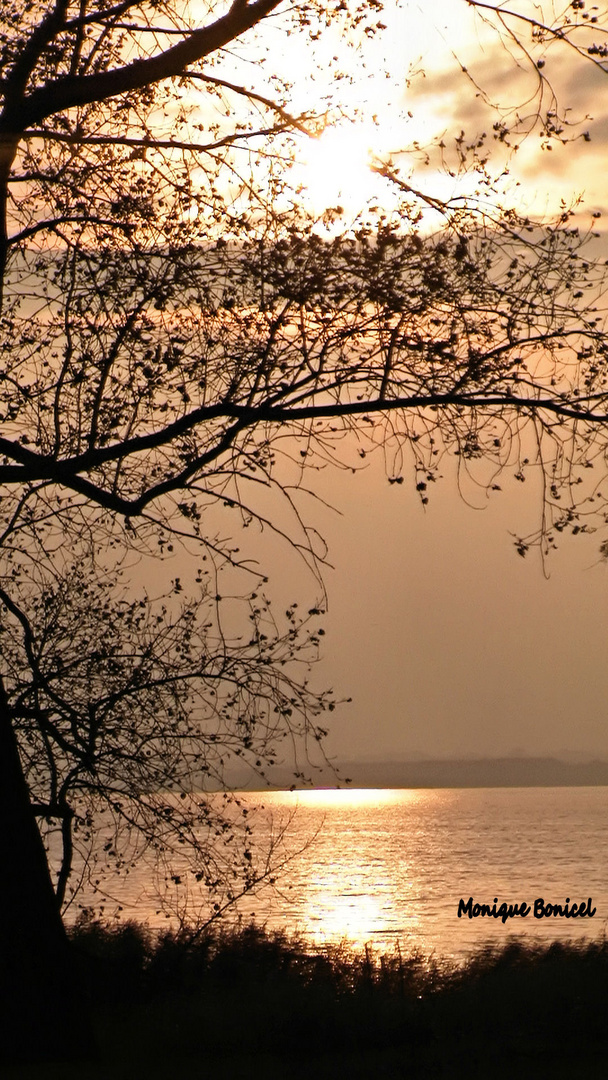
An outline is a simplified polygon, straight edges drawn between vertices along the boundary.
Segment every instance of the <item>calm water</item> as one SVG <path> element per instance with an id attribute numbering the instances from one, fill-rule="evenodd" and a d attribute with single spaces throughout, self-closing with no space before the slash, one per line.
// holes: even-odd
<path id="1" fill-rule="evenodd" d="M 287 849 L 303 849 L 281 874 L 279 894 L 267 889 L 241 906 L 242 916 L 254 915 L 270 927 L 298 931 L 317 941 L 348 941 L 381 949 L 420 947 L 424 952 L 460 958 L 486 940 L 503 941 L 513 932 L 543 938 L 600 937 L 608 928 L 608 788 L 455 789 L 277 792 L 242 796 L 246 804 L 255 810 L 260 845 L 296 811 L 288 831 Z M 539 896 L 552 903 L 579 902 L 592 896 L 597 912 L 593 919 L 513 919 L 505 924 L 490 918 L 457 918 L 458 900 L 472 896 L 478 903 L 533 903 Z M 158 923 L 157 902 L 147 883 L 145 866 L 130 879 L 125 913 Z"/>

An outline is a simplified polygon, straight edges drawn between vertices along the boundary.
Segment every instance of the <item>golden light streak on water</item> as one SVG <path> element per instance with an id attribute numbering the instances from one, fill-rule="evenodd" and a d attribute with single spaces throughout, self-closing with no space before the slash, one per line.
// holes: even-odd
<path id="1" fill-rule="evenodd" d="M 270 929 L 297 933 L 318 943 L 346 944 L 390 953 L 398 944 L 404 953 L 414 951 L 460 959 L 486 942 L 504 943 L 513 933 L 542 940 L 596 938 L 608 931 L 608 883 L 605 870 L 608 847 L 608 787 L 568 788 L 372 790 L 322 789 L 294 792 L 241 793 L 240 801 L 249 807 L 254 828 L 254 848 L 264 853 L 271 838 L 289 821 L 285 844 L 294 856 L 281 873 L 276 885 L 247 896 L 233 916 L 254 920 Z M 537 896 L 554 903 L 586 901 L 591 896 L 598 912 L 592 920 L 501 920 L 458 918 L 458 901 L 472 896 L 480 903 L 533 903 Z M 127 879 L 117 880 L 110 892 L 124 903 L 123 918 L 135 918 L 159 926 L 167 925 L 154 892 L 153 868 L 142 859 Z M 188 898 L 196 911 L 208 910 L 208 900 L 183 867 L 183 891 L 172 887 L 172 910 L 179 913 Z"/>
<path id="2" fill-rule="evenodd" d="M 405 791 L 388 789 L 321 788 L 288 792 L 278 792 L 266 797 L 266 801 L 279 803 L 285 805 L 300 805 L 314 807 L 340 808 L 372 806 L 382 806 L 406 802 L 416 802 L 420 800 L 424 793 L 418 790 Z"/>

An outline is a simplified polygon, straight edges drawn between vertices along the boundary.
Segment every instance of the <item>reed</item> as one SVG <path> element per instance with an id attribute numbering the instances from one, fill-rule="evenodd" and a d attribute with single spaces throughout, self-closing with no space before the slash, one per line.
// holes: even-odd
<path id="1" fill-rule="evenodd" d="M 82 919 L 70 932 L 100 1045 L 100 1062 L 71 1071 L 66 1067 L 8 1071 L 8 1080 L 98 1080 L 111 1074 L 114 1080 L 175 1076 L 183 1069 L 198 1077 L 217 1071 L 224 1078 L 251 1077 L 336 1078 L 415 1077 L 510 1077 L 578 1077 L 601 1075 L 608 1058 L 608 941 L 540 945 L 514 940 L 502 949 L 482 948 L 463 965 L 396 950 L 391 954 L 355 953 L 344 944 L 315 948 L 304 940 L 251 925 L 229 928 L 220 926 L 201 933 L 156 933 L 133 922 L 108 926 Z"/>

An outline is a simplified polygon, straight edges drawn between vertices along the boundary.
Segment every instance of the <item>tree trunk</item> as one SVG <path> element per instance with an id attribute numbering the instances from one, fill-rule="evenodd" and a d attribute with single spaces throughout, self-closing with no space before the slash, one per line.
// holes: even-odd
<path id="1" fill-rule="evenodd" d="M 0 1061 L 65 1060 L 90 1055 L 93 1044 L 74 974 L 70 947 L 57 905 L 41 836 L 32 809 L 4 689 L 0 681 L 0 1055 Z"/>

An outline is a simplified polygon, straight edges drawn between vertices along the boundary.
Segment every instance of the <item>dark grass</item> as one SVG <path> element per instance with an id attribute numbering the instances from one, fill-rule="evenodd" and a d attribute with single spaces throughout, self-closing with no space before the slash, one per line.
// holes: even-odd
<path id="1" fill-rule="evenodd" d="M 187 1070 L 190 1076 L 318 1078 L 407 1077 L 561 1078 L 608 1077 L 608 943 L 529 945 L 518 940 L 499 950 L 481 949 L 464 967 L 426 959 L 420 954 L 377 956 L 351 953 L 345 948 L 314 949 L 300 940 L 254 927 L 210 931 L 197 938 L 186 933 L 157 935 L 133 922 L 109 927 L 85 921 L 71 931 L 82 986 L 93 1020 L 100 1055 L 96 1064 L 12 1067 L 3 1074 L 9 1079 L 72 1080 L 173 1077 Z"/>

